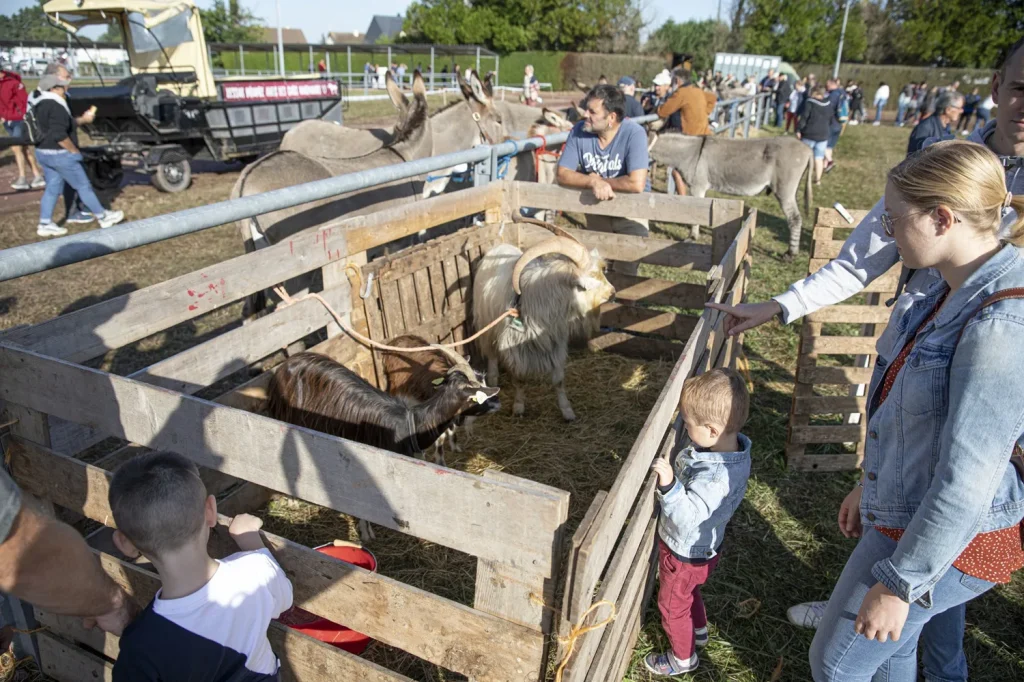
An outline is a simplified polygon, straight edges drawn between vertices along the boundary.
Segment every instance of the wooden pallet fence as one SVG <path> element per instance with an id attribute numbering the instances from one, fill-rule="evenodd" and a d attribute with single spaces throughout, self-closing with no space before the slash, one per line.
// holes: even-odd
<path id="1" fill-rule="evenodd" d="M 787 466 L 795 470 L 818 471 L 836 471 L 856 469 L 863 458 L 866 421 L 866 392 L 875 358 L 875 343 L 889 319 L 890 309 L 884 303 L 895 294 L 900 268 L 899 264 L 866 288 L 863 301 L 836 304 L 811 313 L 802 323 L 795 384 L 786 449 Z M 809 273 L 817 272 L 839 254 L 844 240 L 836 238 L 835 230 L 853 227 L 833 208 L 818 208 L 814 230 Z M 855 224 L 868 214 L 866 210 L 851 211 Z M 820 423 L 827 418 L 833 423 Z"/>
<path id="2" fill-rule="evenodd" d="M 617 602 L 620 619 L 585 638 L 567 673 L 573 681 L 617 679 L 628 662 L 652 581 L 654 497 L 649 465 L 657 452 L 668 452 L 676 441 L 675 410 L 681 382 L 705 366 L 731 362 L 737 346 L 718 333 L 718 319 L 663 309 L 699 310 L 707 299 L 741 301 L 749 274 L 745 269 L 756 214 L 743 215 L 742 202 L 687 197 L 625 196 L 599 204 L 586 193 L 508 181 L 365 216 L 337 220 L 273 246 L 48 321 L 0 334 L 0 400 L 15 419 L 8 442 L 14 476 L 25 492 L 104 526 L 88 537 L 106 572 L 142 604 L 151 598 L 160 583 L 145 566 L 125 562 L 110 544 L 113 520 L 106 502 L 110 472 L 127 459 L 154 448 L 178 451 L 197 462 L 222 511 L 230 515 L 256 510 L 272 492 L 305 500 L 477 557 L 477 583 L 472 607 L 341 562 L 273 534 L 262 535 L 293 583 L 296 605 L 473 680 L 539 682 L 545 673 L 547 645 L 558 626 L 550 609 L 558 582 L 566 584 L 563 613 L 578 618 L 597 596 Z M 611 273 L 619 297 L 602 311 L 608 326 L 595 348 L 679 360 L 612 488 L 592 500 L 587 517 L 572 538 L 564 538 L 569 493 L 495 471 L 479 477 L 279 422 L 260 414 L 273 366 L 210 402 L 194 396 L 225 378 L 260 365 L 302 339 L 322 339 L 312 350 L 326 354 L 383 387 L 373 353 L 344 333 L 319 304 L 309 300 L 279 308 L 123 378 L 81 364 L 304 273 L 320 269 L 326 297 L 351 327 L 378 340 L 409 332 L 437 341 L 465 339 L 474 271 L 484 252 L 501 241 L 526 245 L 532 234 L 509 218 L 524 205 L 712 226 L 713 245 L 575 231 L 583 243 L 637 262 L 710 271 L 703 285 Z M 38 611 L 38 621 L 50 628 L 34 640 L 42 670 L 61 682 L 108 679 L 118 652 L 118 638 L 83 629 L 73 620 Z M 269 633 L 286 681 L 407 680 L 402 675 L 274 624 Z M 366 252 L 427 229 L 482 213 L 486 222 L 368 262 Z M 98 438 L 112 436 L 126 444 L 91 465 L 74 456 Z M 210 550 L 219 557 L 233 550 L 222 516 Z M 563 568 L 562 541 L 571 543 Z"/>

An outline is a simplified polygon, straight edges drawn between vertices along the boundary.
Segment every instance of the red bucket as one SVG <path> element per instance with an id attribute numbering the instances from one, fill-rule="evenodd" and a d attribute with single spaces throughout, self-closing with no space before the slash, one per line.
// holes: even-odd
<path id="1" fill-rule="evenodd" d="M 278 619 L 281 623 L 307 635 L 356 655 L 361 655 L 372 641 L 370 637 L 296 607 L 282 613 Z M 337 546 L 330 544 L 315 548 L 316 550 L 341 561 L 375 572 L 377 568 L 377 561 L 373 554 L 365 548 L 348 545 Z"/>

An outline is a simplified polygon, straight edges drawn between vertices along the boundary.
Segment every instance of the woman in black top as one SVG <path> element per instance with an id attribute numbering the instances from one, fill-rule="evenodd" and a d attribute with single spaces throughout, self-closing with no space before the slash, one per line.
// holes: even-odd
<path id="1" fill-rule="evenodd" d="M 99 221 L 102 228 L 110 227 L 122 221 L 124 217 L 123 211 L 107 211 L 97 197 L 86 174 L 78 144 L 76 122 L 65 99 L 66 91 L 71 82 L 57 74 L 46 74 L 40 80 L 37 91 L 33 94 L 28 118 L 36 144 L 36 157 L 43 169 L 47 184 L 40 206 L 40 219 L 36 233 L 41 236 L 59 236 L 67 233 L 66 229 L 52 223 L 52 215 L 66 183 L 70 184 L 78 193 L 82 201 Z"/>
<path id="2" fill-rule="evenodd" d="M 824 86 L 817 84 L 806 99 L 801 109 L 797 126 L 797 138 L 802 140 L 806 145 L 812 149 L 814 156 L 815 184 L 820 184 L 824 166 L 825 153 L 830 131 L 830 127 L 834 112 L 828 100 L 827 93 Z"/>

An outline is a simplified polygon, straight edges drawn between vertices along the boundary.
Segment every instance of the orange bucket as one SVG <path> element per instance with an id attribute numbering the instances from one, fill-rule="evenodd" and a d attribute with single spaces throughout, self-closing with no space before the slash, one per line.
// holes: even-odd
<path id="1" fill-rule="evenodd" d="M 344 625 L 338 624 L 299 608 L 294 607 L 281 614 L 278 619 L 281 623 L 302 633 L 356 655 L 361 655 L 372 641 L 370 637 L 354 631 Z M 334 558 L 376 573 L 377 565 L 376 557 L 369 551 L 359 546 L 327 544 L 315 549 L 320 552 Z"/>

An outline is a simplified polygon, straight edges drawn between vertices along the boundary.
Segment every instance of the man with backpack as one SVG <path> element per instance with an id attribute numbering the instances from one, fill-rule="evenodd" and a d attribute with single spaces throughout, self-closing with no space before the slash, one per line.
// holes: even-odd
<path id="1" fill-rule="evenodd" d="M 2 70 L 0 74 L 0 119 L 8 135 L 15 139 L 28 140 L 28 134 L 25 128 L 24 118 L 27 110 L 28 95 L 20 76 L 12 71 Z M 19 175 L 11 187 L 16 190 L 43 189 L 46 185 L 43 174 L 36 161 L 33 147 L 14 143 L 11 147 L 14 153 Z M 33 178 L 29 183 L 26 175 L 27 166 L 31 167 Z"/>

